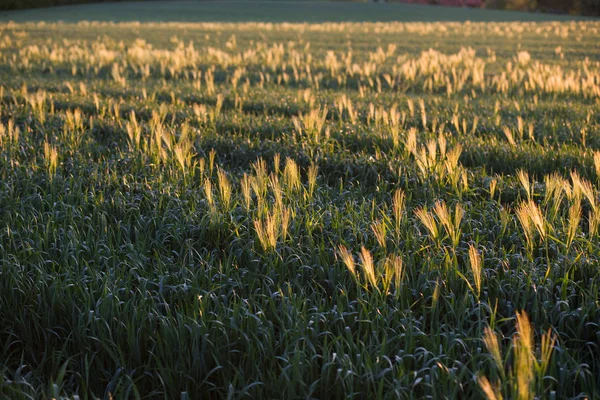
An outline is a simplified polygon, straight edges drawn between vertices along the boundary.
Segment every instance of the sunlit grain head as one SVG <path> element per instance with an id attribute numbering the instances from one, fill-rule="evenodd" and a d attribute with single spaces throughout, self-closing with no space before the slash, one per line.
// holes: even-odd
<path id="1" fill-rule="evenodd" d="M 240 185 L 245 207 L 247 211 L 251 209 L 250 208 L 252 203 L 252 192 L 250 178 L 247 173 L 244 173 L 244 174 L 240 181 Z"/>
<path id="2" fill-rule="evenodd" d="M 483 376 L 478 376 L 478 383 L 485 395 L 487 400 L 502 400 L 502 396 L 499 388 L 499 384 L 493 386 L 489 381 L 487 377 Z"/>
<path id="3" fill-rule="evenodd" d="M 345 246 L 341 245 L 339 247 L 338 245 L 337 253 L 346 267 L 351 273 L 354 276 L 356 276 L 356 268 L 355 264 L 354 259 L 350 251 Z"/>
<path id="4" fill-rule="evenodd" d="M 514 360 L 514 372 L 517 378 L 517 398 L 520 400 L 529 400 L 533 399 L 533 395 L 532 384 L 534 380 L 534 372 L 533 333 L 532 326 L 526 313 L 522 313 L 516 312 L 517 326 L 517 333 L 513 339 L 515 356 Z"/>
<path id="5" fill-rule="evenodd" d="M 394 193 L 393 197 L 392 204 L 394 219 L 396 223 L 396 229 L 399 230 L 400 223 L 403 217 L 404 210 L 405 208 L 406 196 L 403 190 L 397 189 Z"/>
<path id="6" fill-rule="evenodd" d="M 387 226 L 384 220 L 377 220 L 379 221 L 375 221 L 371 224 L 371 228 L 378 243 L 383 249 L 387 246 Z"/>
<path id="7" fill-rule="evenodd" d="M 375 272 L 375 268 L 373 258 L 370 251 L 363 246 L 361 248 L 361 253 L 359 254 L 359 258 L 361 262 L 362 271 L 366 276 L 372 288 L 376 289 L 378 287 L 377 282 L 377 277 Z"/>
<path id="8" fill-rule="evenodd" d="M 477 250 L 473 245 L 469 245 L 469 259 L 471 270 L 473 274 L 473 277 L 477 296 L 479 297 L 481 292 L 482 282 L 482 265 L 481 256 Z"/>
<path id="9" fill-rule="evenodd" d="M 569 209 L 568 215 L 567 238 L 566 243 L 569 248 L 576 237 L 580 222 L 582 213 L 581 204 L 581 198 L 575 198 Z"/>
<path id="10" fill-rule="evenodd" d="M 225 209 L 229 209 L 231 203 L 232 191 L 232 187 L 227 175 L 223 169 L 219 168 L 217 170 L 218 185 L 220 200 L 223 205 Z"/>
<path id="11" fill-rule="evenodd" d="M 531 199 L 533 194 L 532 192 L 532 188 L 530 180 L 529 175 L 526 171 L 522 170 L 518 170 L 520 171 L 517 171 L 517 176 L 522 186 L 526 193 L 527 199 L 529 200 Z"/>
<path id="12" fill-rule="evenodd" d="M 503 362 L 501 350 L 498 338 L 495 332 L 488 327 L 486 327 L 484 333 L 483 339 L 487 349 L 490 353 L 498 370 L 501 371 L 503 370 Z"/>
<path id="13" fill-rule="evenodd" d="M 415 210 L 415 214 L 421 223 L 425 226 L 432 237 L 436 241 L 439 237 L 439 233 L 438 226 L 432 214 L 423 208 L 418 208 L 420 209 Z"/>
<path id="14" fill-rule="evenodd" d="M 44 157 L 46 168 L 51 179 L 56 173 L 58 165 L 58 152 L 56 147 L 52 146 L 49 142 L 44 142 Z"/>

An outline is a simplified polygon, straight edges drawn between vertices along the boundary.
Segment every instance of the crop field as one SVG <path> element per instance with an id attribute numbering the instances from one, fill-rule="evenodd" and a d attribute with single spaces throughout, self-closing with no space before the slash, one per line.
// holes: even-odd
<path id="1" fill-rule="evenodd" d="M 139 1 L 112 3 L 96 3 L 14 11 L 0 11 L 0 21 L 13 21 L 17 22 L 32 21 L 59 22 L 100 21 L 127 22 L 132 21 L 155 22 L 371 22 L 402 21 L 406 22 L 423 21 L 534 21 L 547 21 L 585 19 L 585 17 L 511 11 L 502 11 L 453 7 L 440 7 L 418 4 L 387 3 L 376 4 L 361 2 L 329 1 L 319 0 L 185 0 Z"/>
<path id="2" fill-rule="evenodd" d="M 581 399 L 600 396 L 600 21 L 565 22 L 193 23 L 80 22 L 76 23 L 0 22 L 0 397 L 13 399 L 60 398 L 190 398 L 339 398 L 368 399 L 400 398 Z"/>

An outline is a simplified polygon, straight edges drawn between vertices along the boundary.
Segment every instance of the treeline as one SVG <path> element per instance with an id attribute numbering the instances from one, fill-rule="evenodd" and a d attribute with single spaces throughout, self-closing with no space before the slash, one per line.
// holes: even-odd
<path id="1" fill-rule="evenodd" d="M 493 9 L 501 9 L 519 11 L 528 11 L 579 15 L 600 16 L 600 0 L 371 0 L 376 1 L 403 2 L 453 6 L 462 6 Z"/>
<path id="2" fill-rule="evenodd" d="M 472 6 L 481 6 L 486 8 L 531 11 L 537 11 L 551 13 L 566 13 L 582 15 L 600 16 L 600 0 L 428 0 L 422 1 L 416 0 L 391 0 L 389 1 L 412 2 L 421 2 L 433 4 L 446 4 Z M 0 0 L 0 10 L 8 10 L 34 8 L 73 4 L 107 2 L 128 1 L 126 0 Z M 352 1 L 362 1 L 360 0 L 349 0 Z M 387 0 L 378 0 L 384 2 Z"/>
<path id="3" fill-rule="evenodd" d="M 100 3 L 105 2 L 126 1 L 128 0 L 0 0 L 0 10 L 13 10 L 20 9 L 37 8 L 54 6 L 61 5 L 67 5 L 87 3 Z"/>
<path id="4" fill-rule="evenodd" d="M 600 16 L 600 0 L 488 0 L 485 5 L 490 8 L 530 11 L 538 11 L 550 13 L 564 13 L 596 16 Z"/>

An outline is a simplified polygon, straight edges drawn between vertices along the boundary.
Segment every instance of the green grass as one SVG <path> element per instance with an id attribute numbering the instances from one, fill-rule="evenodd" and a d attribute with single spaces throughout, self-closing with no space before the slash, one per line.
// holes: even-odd
<path id="1" fill-rule="evenodd" d="M 248 21 L 267 22 L 338 22 L 349 21 L 360 22 L 417 21 L 542 21 L 582 19 L 580 17 L 535 13 L 442 7 L 411 4 L 383 4 L 316 1 L 189 1 L 162 1 L 88 4 L 38 9 L 0 12 L 0 21 L 59 21 L 72 22 L 90 20 L 123 22 L 131 21 L 230 22 Z"/>
<path id="2" fill-rule="evenodd" d="M 78 24 L 0 23 L 0 398 L 479 398 L 501 394 L 506 398 L 596 398 L 600 393 L 600 267 L 600 135 L 600 23 L 591 22 L 266 24 L 260 23 L 82 23 Z"/>

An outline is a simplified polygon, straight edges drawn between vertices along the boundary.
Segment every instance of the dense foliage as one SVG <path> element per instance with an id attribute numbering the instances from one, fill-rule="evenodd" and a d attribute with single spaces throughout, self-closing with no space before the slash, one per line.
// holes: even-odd
<path id="1" fill-rule="evenodd" d="M 556 13 L 567 13 L 589 15 L 597 16 L 600 15 L 600 0 L 491 0 L 488 4 L 494 8 L 502 8 L 516 10 L 521 10 L 538 11 Z"/>
<path id="2" fill-rule="evenodd" d="M 600 204 L 598 199 L 600 178 L 600 24 L 593 22 L 564 23 L 190 24 L 91 23 L 69 24 L 0 24 L 0 398 L 100 397 L 105 398 L 467 398 L 595 398 L 600 392 Z"/>
<path id="3" fill-rule="evenodd" d="M 101 0 L 3 0 L 0 4 L 0 10 L 9 10 L 22 9 L 44 7 L 48 7 L 52 6 L 63 5 L 80 4 L 94 2 L 104 2 Z M 106 0 L 109 1 L 121 1 L 119 0 Z"/>

